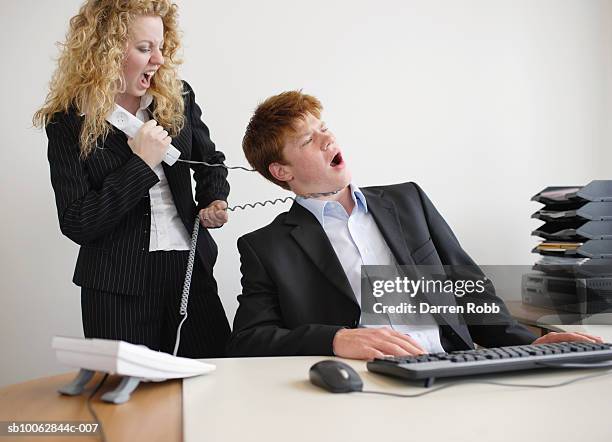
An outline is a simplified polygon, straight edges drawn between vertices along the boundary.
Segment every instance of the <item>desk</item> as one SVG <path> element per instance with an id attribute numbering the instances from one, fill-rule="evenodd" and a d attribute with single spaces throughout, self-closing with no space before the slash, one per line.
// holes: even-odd
<path id="1" fill-rule="evenodd" d="M 206 361 L 217 365 L 217 370 L 209 375 L 185 380 L 182 390 L 180 381 L 141 384 L 126 404 L 114 405 L 99 402 L 100 395 L 116 387 L 117 377 L 111 377 L 96 396 L 93 405 L 101 420 L 109 442 L 170 442 L 182 440 L 183 433 L 186 441 L 266 441 L 315 441 L 342 440 L 377 442 L 409 441 L 466 441 L 559 442 L 580 440 L 592 442 L 612 440 L 612 426 L 609 415 L 612 410 L 612 376 L 594 378 L 568 386 L 551 389 L 512 388 L 478 384 L 458 386 L 420 398 L 399 398 L 362 394 L 331 394 L 312 385 L 307 381 L 309 366 L 326 357 L 283 357 L 279 358 L 211 359 Z M 86 395 L 74 397 L 59 396 L 56 389 L 72 380 L 74 373 L 21 383 L 0 389 L 0 421 L 93 421 L 86 408 Z M 599 371 L 587 370 L 539 371 L 528 374 L 500 374 L 485 378 L 500 381 L 550 384 Z M 366 389 L 411 393 L 423 391 L 421 386 L 370 373 L 362 361 L 347 361 L 362 376 Z M 38 437 L 0 437 L 0 442 L 50 441 L 97 442 L 98 437 Z M 98 377 L 88 385 L 88 393 L 97 382 Z"/>
<path id="2" fill-rule="evenodd" d="M 282 357 L 238 359 L 209 360 L 217 365 L 217 371 L 211 375 L 185 380 L 183 391 L 185 442 L 206 441 L 348 441 L 389 442 L 398 441 L 510 441 L 515 442 L 612 441 L 612 427 L 609 416 L 612 411 L 612 375 L 587 380 L 567 386 L 549 389 L 515 388 L 477 384 L 457 386 L 419 398 L 400 398 L 356 393 L 346 394 L 332 394 L 310 384 L 307 379 L 309 366 L 327 357 Z M 536 371 L 529 374 L 500 374 L 479 379 L 500 380 L 511 382 L 550 384 L 597 372 L 593 370 Z M 423 391 L 422 384 L 411 384 L 367 372 L 364 361 L 348 361 L 364 379 L 364 389 L 411 393 Z"/>
<path id="3" fill-rule="evenodd" d="M 103 425 L 108 442 L 130 441 L 165 442 L 180 441 L 182 437 L 181 381 L 177 380 L 160 383 L 145 383 L 140 385 L 129 402 L 119 405 L 113 405 L 102 402 L 98 399 L 104 392 L 112 390 L 118 383 L 118 377 L 110 377 L 93 400 L 93 406 Z M 87 391 L 81 396 L 70 397 L 59 395 L 56 390 L 74 379 L 76 373 L 62 375 L 38 379 L 0 389 L 0 421 L 68 421 L 93 422 L 86 405 L 86 399 L 101 378 L 98 374 L 88 385 Z M 0 442 L 24 442 L 32 440 L 38 442 L 56 441 L 85 442 L 99 441 L 99 436 L 60 436 L 54 437 L 38 436 L 0 437 Z"/>
<path id="4" fill-rule="evenodd" d="M 391 442 L 412 440 L 431 441 L 471 441 L 476 440 L 526 442 L 533 440 L 555 442 L 581 440 L 591 442 L 612 440 L 612 427 L 609 417 L 612 406 L 612 377 L 603 377 L 587 380 L 573 385 L 547 390 L 499 387 L 486 385 L 465 385 L 438 392 L 422 398 L 407 399 L 361 394 L 331 394 L 312 385 L 306 380 L 309 367 L 324 357 L 210 359 L 219 368 L 212 374 L 185 380 L 181 408 L 181 386 L 179 381 L 140 385 L 128 403 L 120 405 L 105 404 L 95 399 L 93 404 L 103 424 L 109 442 L 129 441 L 166 442 L 180 441 L 182 437 L 181 413 L 185 410 L 196 415 L 185 418 L 185 441 L 267 441 L 319 441 L 338 440 Z M 57 395 L 56 389 L 73 379 L 74 373 L 35 380 L 0 389 L 0 421 L 91 421 L 86 406 L 86 396 L 68 397 Z M 411 393 L 422 391 L 422 387 L 366 372 L 365 362 L 348 361 L 363 378 L 366 389 Z M 595 371 L 572 371 L 500 375 L 486 378 L 512 382 L 553 383 Z M 26 437 L 0 438 L 0 442 L 97 441 L 97 437 L 75 437 Z M 112 377 L 96 396 L 115 387 L 117 379 Z"/>

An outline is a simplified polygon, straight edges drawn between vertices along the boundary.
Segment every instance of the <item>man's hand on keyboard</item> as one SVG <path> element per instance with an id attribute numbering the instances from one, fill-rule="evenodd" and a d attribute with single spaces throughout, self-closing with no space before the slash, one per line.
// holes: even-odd
<path id="1" fill-rule="evenodd" d="M 596 336 L 584 333 L 574 332 L 575 333 L 567 332 L 550 332 L 533 341 L 533 344 L 543 344 L 561 342 L 581 342 L 600 343 L 604 343 L 601 337 Z"/>
<path id="2" fill-rule="evenodd" d="M 416 355 L 428 353 L 412 338 L 389 328 L 377 328 L 375 329 L 363 328 L 357 329 L 342 329 L 337 332 L 333 341 L 333 351 L 336 356 L 347 358 L 367 360 L 371 359 L 384 357 L 386 355 L 399 356 Z"/>

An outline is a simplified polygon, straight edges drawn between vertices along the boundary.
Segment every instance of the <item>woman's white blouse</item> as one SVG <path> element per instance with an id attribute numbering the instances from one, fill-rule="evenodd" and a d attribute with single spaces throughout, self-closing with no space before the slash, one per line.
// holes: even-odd
<path id="1" fill-rule="evenodd" d="M 150 218 L 151 222 L 150 233 L 149 251 L 189 250 L 190 246 L 190 238 L 187 231 L 178 214 L 174 203 L 172 194 L 161 163 L 152 169 L 157 175 L 160 181 L 149 190 L 150 200 Z M 149 116 L 146 110 L 154 98 L 149 94 L 146 94 L 141 98 L 140 107 L 135 115 L 142 121 L 149 121 Z"/>

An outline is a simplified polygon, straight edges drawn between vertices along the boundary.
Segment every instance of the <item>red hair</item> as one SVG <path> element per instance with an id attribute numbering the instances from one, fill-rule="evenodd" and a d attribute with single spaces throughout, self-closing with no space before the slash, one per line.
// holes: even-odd
<path id="1" fill-rule="evenodd" d="M 283 149 L 288 136 L 295 134 L 295 124 L 298 119 L 304 119 L 308 113 L 319 119 L 322 111 L 322 105 L 316 97 L 304 94 L 300 91 L 288 91 L 268 98 L 257 107 L 247 127 L 242 144 L 243 150 L 247 160 L 253 168 L 270 181 L 288 190 L 289 186 L 285 182 L 275 179 L 270 172 L 268 166 L 274 162 L 285 164 L 283 157 Z"/>

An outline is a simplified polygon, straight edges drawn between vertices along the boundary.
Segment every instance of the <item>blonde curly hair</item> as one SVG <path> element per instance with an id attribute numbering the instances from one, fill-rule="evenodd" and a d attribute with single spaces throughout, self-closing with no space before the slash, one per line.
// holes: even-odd
<path id="1" fill-rule="evenodd" d="M 33 123 L 36 127 L 45 128 L 52 120 L 55 113 L 66 112 L 73 106 L 79 114 L 85 114 L 79 140 L 81 156 L 85 158 L 91 153 L 99 137 L 106 138 L 110 129 L 110 124 L 106 122 L 106 115 L 113 109 L 115 97 L 124 88 L 123 67 L 130 26 L 136 17 L 142 15 L 161 16 L 164 27 L 164 43 L 162 54 L 165 60 L 153 78 L 149 92 L 156 101 L 152 117 L 174 137 L 184 126 L 183 84 L 178 76 L 180 37 L 177 20 L 179 7 L 170 0 L 87 0 L 81 7 L 78 14 L 71 18 L 65 43 L 58 43 L 60 51 L 56 70 L 50 82 L 49 92 L 43 106 L 33 115 Z"/>

